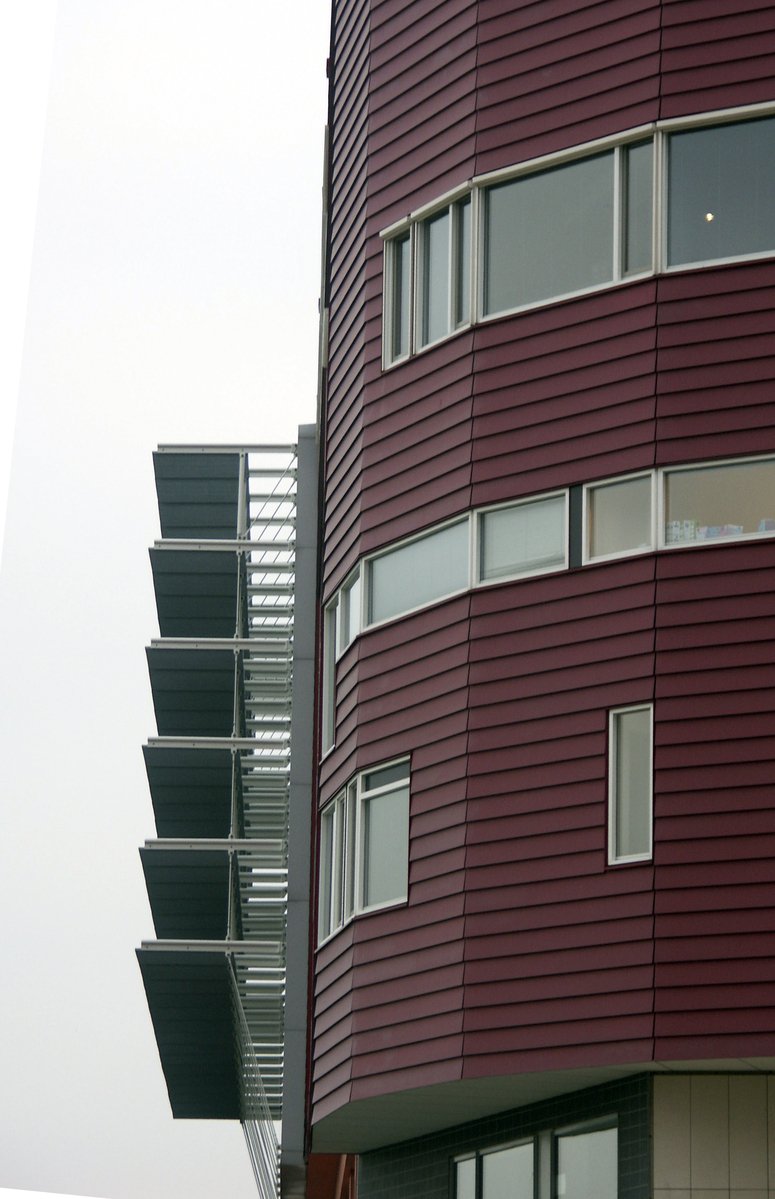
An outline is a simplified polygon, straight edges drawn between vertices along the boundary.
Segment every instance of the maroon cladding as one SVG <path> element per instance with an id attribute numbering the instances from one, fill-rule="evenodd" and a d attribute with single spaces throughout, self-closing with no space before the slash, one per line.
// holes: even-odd
<path id="1" fill-rule="evenodd" d="M 360 633 L 336 665 L 336 741 L 319 770 L 322 806 L 361 770 L 408 755 L 412 759 L 408 904 L 358 916 L 318 948 L 314 983 L 312 1136 L 347 1107 L 418 1088 L 527 1074 L 772 1055 L 775 1044 L 775 971 L 772 966 L 775 749 L 775 542 L 767 537 L 735 544 L 660 550 L 476 588 Z M 775 5 L 706 0 L 599 0 L 574 4 L 492 0 L 337 0 L 335 16 L 322 602 L 327 604 L 362 557 L 474 508 L 659 467 L 775 453 L 775 264 L 772 257 L 653 275 L 465 328 L 386 370 L 382 360 L 383 230 L 475 176 L 651 123 L 775 99 Z M 654 702 L 654 860 L 607 864 L 608 714 L 612 708 Z"/>

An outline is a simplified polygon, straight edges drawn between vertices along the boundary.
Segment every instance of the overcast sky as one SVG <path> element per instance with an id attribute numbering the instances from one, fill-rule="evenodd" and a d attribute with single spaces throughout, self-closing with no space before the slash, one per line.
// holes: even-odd
<path id="1" fill-rule="evenodd" d="M 4 93 L 3 161 L 9 163 L 8 127 L 14 129 L 15 218 L 4 220 L 3 273 L 14 282 L 4 310 L 5 358 L 24 329 L 24 354 L 3 363 L 3 394 L 18 401 L 0 585 L 0 953 L 0 1187 L 125 1199 L 254 1199 L 255 1189 L 239 1125 L 172 1121 L 134 949 L 153 933 L 137 848 L 155 830 L 140 746 L 154 728 L 143 646 L 157 633 L 147 547 L 158 533 L 151 453 L 158 441 L 288 440 L 315 415 L 322 158 L 329 14 L 328 0 L 58 0 L 32 0 L 0 11 L 0 72 L 18 80 L 10 105 Z M 9 420 L 7 402 L 0 434 L 0 521 Z M 22 30 L 16 7 L 33 14 Z"/>

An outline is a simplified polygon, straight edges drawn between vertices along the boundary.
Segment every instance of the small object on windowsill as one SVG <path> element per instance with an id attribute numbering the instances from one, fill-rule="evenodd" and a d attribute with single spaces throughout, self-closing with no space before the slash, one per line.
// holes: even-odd
<path id="1" fill-rule="evenodd" d="M 762 532 L 775 532 L 775 518 L 762 518 L 759 522 L 757 531 Z"/>

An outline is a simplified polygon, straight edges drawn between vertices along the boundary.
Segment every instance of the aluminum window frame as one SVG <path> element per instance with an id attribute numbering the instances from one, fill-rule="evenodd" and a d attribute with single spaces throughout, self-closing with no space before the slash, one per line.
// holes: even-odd
<path id="1" fill-rule="evenodd" d="M 767 530 L 736 534 L 720 535 L 719 537 L 670 542 L 666 541 L 666 527 L 667 493 L 666 482 L 669 475 L 693 471 L 710 470 L 727 466 L 743 466 L 760 462 L 771 462 L 775 467 L 775 454 L 764 454 L 680 464 L 672 464 L 668 467 L 662 467 L 657 470 L 658 481 L 657 514 L 657 551 L 693 550 L 722 545 L 764 540 L 775 536 L 775 530 Z"/>
<path id="2" fill-rule="evenodd" d="M 607 824 L 608 828 L 607 847 L 607 866 L 614 867 L 642 862 L 653 861 L 654 845 L 654 701 L 650 700 L 609 709 L 607 725 L 608 745 Z M 618 831 L 618 820 L 617 816 L 618 802 L 617 778 L 618 764 L 618 738 L 616 730 L 617 722 L 620 717 L 642 711 L 649 712 L 649 737 L 648 814 L 649 844 L 647 851 L 630 854 L 617 853 Z"/>
<path id="3" fill-rule="evenodd" d="M 474 526 L 473 546 L 471 554 L 473 583 L 473 587 L 488 587 L 521 579 L 532 578 L 569 569 L 570 549 L 569 488 L 562 488 L 488 506 L 473 510 Z M 482 527 L 484 520 L 489 513 L 522 507 L 561 497 L 564 499 L 564 552 L 563 563 L 514 572 L 487 579 L 482 577 L 482 552 L 484 543 Z"/>
<path id="4" fill-rule="evenodd" d="M 365 881 L 364 841 L 365 805 L 370 800 L 406 790 L 408 830 L 411 813 L 411 756 L 404 755 L 366 767 L 351 778 L 335 795 L 320 808 L 318 844 L 318 898 L 317 947 L 321 947 L 357 917 L 403 905 L 409 901 L 409 852 L 410 836 L 407 832 L 406 859 L 407 883 L 403 895 L 369 904 L 364 903 Z M 395 767 L 405 767 L 404 775 L 381 786 L 366 788 L 365 776 Z M 323 852 L 325 822 L 330 820 L 330 862 Z"/>
<path id="5" fill-rule="evenodd" d="M 652 468 L 619 476 L 613 476 L 582 484 L 582 566 L 594 565 L 654 552 L 658 549 L 658 471 Z M 648 547 L 637 547 L 632 549 L 605 554 L 591 555 L 590 550 L 592 523 L 590 512 L 590 496 L 592 492 L 605 487 L 623 484 L 641 478 L 650 478 L 650 527 L 651 539 Z"/>
<path id="6" fill-rule="evenodd" d="M 668 204 L 668 144 L 671 134 L 775 116 L 775 100 L 654 121 L 510 166 L 472 177 L 379 232 L 384 244 L 383 280 L 383 370 L 387 370 L 472 326 L 660 275 L 718 265 L 775 258 L 775 250 L 673 265 L 667 263 Z M 491 313 L 484 313 L 484 277 L 486 222 L 486 191 L 493 186 L 609 151 L 614 151 L 613 271 L 610 281 Z M 449 333 L 422 346 L 417 344 L 417 226 L 440 211 L 451 208 L 467 194 L 471 196 L 471 250 L 470 321 L 456 326 L 452 320 Z M 623 209 L 625 148 L 652 138 L 652 189 L 651 268 L 625 274 L 623 259 L 626 230 Z M 407 352 L 398 356 L 391 354 L 393 291 L 389 246 L 398 238 L 408 234 L 410 241 L 410 344 Z M 450 303 L 454 288 L 450 280 Z"/>

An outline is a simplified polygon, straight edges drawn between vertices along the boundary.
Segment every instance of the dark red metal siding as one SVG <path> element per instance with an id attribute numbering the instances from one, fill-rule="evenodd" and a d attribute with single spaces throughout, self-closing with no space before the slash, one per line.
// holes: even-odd
<path id="1" fill-rule="evenodd" d="M 662 0 L 662 95 L 660 116 L 665 118 L 773 100 L 772 80 L 775 75 L 775 13 L 769 0 L 739 0 L 733 5 L 721 0 Z"/>
<path id="2" fill-rule="evenodd" d="M 591 3 L 540 2 L 521 4 L 487 0 L 480 4 L 479 48 L 477 80 L 477 174 L 506 166 L 655 120 L 658 114 L 659 90 L 660 0 L 607 0 Z"/>
<path id="3" fill-rule="evenodd" d="M 763 541 L 664 552 L 481 588 L 365 633 L 344 654 L 337 666 L 337 743 L 320 768 L 323 803 L 360 770 L 399 755 L 412 755 L 409 904 L 358 919 L 318 951 L 315 984 L 314 1121 L 354 1100 L 457 1078 L 634 1062 L 753 1056 L 772 1052 L 775 911 L 773 786 L 775 782 L 775 544 Z M 325 568 L 326 600 L 360 556 L 469 509 L 654 466 L 775 451 L 775 261 L 673 273 L 484 323 L 385 371 L 381 365 L 382 243 L 378 231 L 471 176 L 657 119 L 774 98 L 775 5 L 701 0 L 607 0 L 573 5 L 502 0 L 341 0 L 334 150 Z M 606 858 L 607 725 L 609 708 L 653 699 L 655 704 L 655 861 L 609 868 Z"/>
<path id="4" fill-rule="evenodd" d="M 664 1060 L 771 1053 L 775 1014 L 775 993 L 769 980 L 775 922 L 775 805 L 775 622 L 772 599 L 775 588 L 775 544 L 764 543 L 664 553 L 658 562 L 656 750 L 656 1001 L 655 1056 Z"/>

